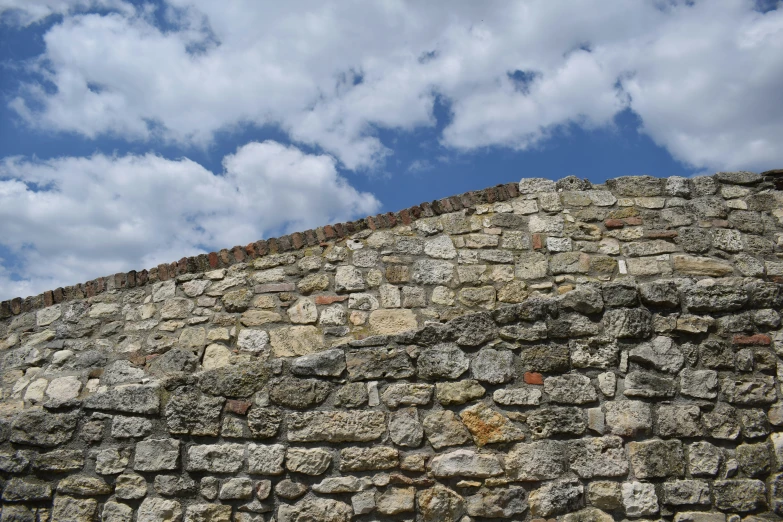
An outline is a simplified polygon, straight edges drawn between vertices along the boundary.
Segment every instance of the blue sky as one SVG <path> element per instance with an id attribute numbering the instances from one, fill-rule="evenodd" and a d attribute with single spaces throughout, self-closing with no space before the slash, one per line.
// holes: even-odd
<path id="1" fill-rule="evenodd" d="M 125 270 L 145 268 L 191 255 L 320 225 L 408 207 L 413 204 L 526 177 L 558 178 L 573 174 L 597 183 L 623 174 L 688 175 L 725 170 L 764 170 L 783 166 L 783 103 L 783 8 L 774 0 L 529 1 L 517 3 L 358 1 L 261 3 L 251 0 L 156 0 L 0 0 L 0 299 L 23 296 Z"/>

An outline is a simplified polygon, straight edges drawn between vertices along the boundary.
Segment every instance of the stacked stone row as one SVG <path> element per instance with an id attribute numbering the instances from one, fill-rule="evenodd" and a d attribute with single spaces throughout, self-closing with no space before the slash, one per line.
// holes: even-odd
<path id="1" fill-rule="evenodd" d="M 278 521 L 535 519 L 559 516 L 567 520 L 670 519 L 707 522 L 782 514 L 783 407 L 779 401 L 780 325 L 780 193 L 760 177 L 747 172 L 692 179 L 621 178 L 596 187 L 579 180 L 522 180 L 515 198 L 425 218 L 387 230 L 364 230 L 348 238 L 206 272 L 185 274 L 139 288 L 122 288 L 12 316 L 0 322 L 0 476 L 3 506 L 0 520 L 155 520 Z"/>

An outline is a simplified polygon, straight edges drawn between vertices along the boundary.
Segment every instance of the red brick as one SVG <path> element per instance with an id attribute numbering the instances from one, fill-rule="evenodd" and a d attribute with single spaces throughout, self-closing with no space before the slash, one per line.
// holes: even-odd
<path id="1" fill-rule="evenodd" d="M 61 303 L 64 299 L 64 290 L 61 286 L 53 291 L 53 296 L 55 304 L 56 303 Z"/>
<path id="2" fill-rule="evenodd" d="M 256 251 L 259 257 L 262 256 L 267 255 L 269 251 L 268 244 L 266 240 L 260 240 L 255 243 L 256 245 Z"/>
<path id="3" fill-rule="evenodd" d="M 136 276 L 137 282 L 137 286 L 142 286 L 146 284 L 148 282 L 149 278 L 149 273 L 146 269 L 139 272 L 138 271 Z"/>
<path id="4" fill-rule="evenodd" d="M 333 296 L 324 295 L 320 296 L 315 296 L 315 303 L 318 305 L 327 305 L 332 304 L 336 302 L 342 302 L 348 299 L 348 296 Z"/>
<path id="5" fill-rule="evenodd" d="M 536 250 L 539 249 L 543 248 L 543 238 L 542 234 L 536 233 L 535 232 L 532 236 L 532 248 Z"/>
<path id="6" fill-rule="evenodd" d="M 377 225 L 373 217 L 371 216 L 369 216 L 366 218 L 368 226 L 373 231 L 377 229 Z"/>
<path id="7" fill-rule="evenodd" d="M 604 223 L 605 227 L 609 229 L 616 228 L 620 228 L 624 227 L 625 223 L 620 219 L 607 219 Z"/>
<path id="8" fill-rule="evenodd" d="M 403 224 L 405 225 L 409 225 L 413 222 L 412 221 L 410 214 L 407 209 L 400 211 L 400 218 Z"/>
<path id="9" fill-rule="evenodd" d="M 219 267 L 219 261 L 218 254 L 215 252 L 211 252 L 208 254 L 209 266 L 214 269 L 215 269 Z"/>
<path id="10" fill-rule="evenodd" d="M 54 303 L 54 296 L 52 291 L 47 291 L 43 293 L 44 297 L 44 306 L 49 307 L 47 306 L 52 306 Z"/>
<path id="11" fill-rule="evenodd" d="M 127 285 L 129 288 L 133 288 L 137 286 L 137 272 L 134 270 L 130 271 L 126 274 Z"/>
<path id="12" fill-rule="evenodd" d="M 244 247 L 245 249 L 246 256 L 251 259 L 256 258 L 257 256 L 255 248 L 255 243 L 250 243 Z"/>
<path id="13" fill-rule="evenodd" d="M 225 411 L 233 413 L 240 415 L 245 415 L 250 407 L 251 405 L 251 401 L 240 400 L 228 399 L 225 405 Z"/>
<path id="14" fill-rule="evenodd" d="M 292 241 L 290 235 L 285 235 L 278 238 L 278 252 L 284 252 L 292 250 Z"/>
<path id="15" fill-rule="evenodd" d="M 535 372 L 525 372 L 523 378 L 525 383 L 533 385 L 543 385 L 544 380 L 543 379 L 543 375 L 539 373 Z"/>
<path id="16" fill-rule="evenodd" d="M 269 253 L 271 254 L 275 254 L 279 252 L 279 246 L 277 238 L 269 238 L 267 241 L 267 245 L 269 249 Z"/>
<path id="17" fill-rule="evenodd" d="M 642 225 L 643 221 L 641 217 L 636 216 L 632 217 L 624 218 L 623 220 L 627 225 L 634 226 Z"/>
<path id="18" fill-rule="evenodd" d="M 772 340 L 770 336 L 766 334 L 756 334 L 751 336 L 739 335 L 735 335 L 733 339 L 734 344 L 739 345 L 762 345 L 766 346 L 771 345 Z"/>
<path id="19" fill-rule="evenodd" d="M 291 235 L 292 241 L 292 245 L 294 249 L 300 249 L 305 245 L 305 241 L 304 237 L 302 233 L 296 232 Z"/>
<path id="20" fill-rule="evenodd" d="M 334 228 L 330 225 L 327 225 L 323 227 L 324 235 L 326 239 L 333 239 L 337 237 L 337 234 Z"/>
<path id="21" fill-rule="evenodd" d="M 318 245 L 319 242 L 316 235 L 316 231 L 312 229 L 310 229 L 304 232 L 305 236 L 306 242 L 308 246 L 314 246 Z"/>

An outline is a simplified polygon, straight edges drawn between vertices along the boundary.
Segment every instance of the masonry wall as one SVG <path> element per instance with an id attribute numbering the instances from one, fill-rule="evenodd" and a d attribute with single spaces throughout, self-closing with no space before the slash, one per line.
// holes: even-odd
<path id="1" fill-rule="evenodd" d="M 194 521 L 278 522 L 547 520 L 581 522 L 631 519 L 706 522 L 778 520 L 783 514 L 783 402 L 779 402 L 781 357 L 783 197 L 773 176 L 741 172 L 694 178 L 626 177 L 598 186 L 573 177 L 557 181 L 529 179 L 388 214 L 257 243 L 0 304 L 0 459 L 1 521 Z"/>

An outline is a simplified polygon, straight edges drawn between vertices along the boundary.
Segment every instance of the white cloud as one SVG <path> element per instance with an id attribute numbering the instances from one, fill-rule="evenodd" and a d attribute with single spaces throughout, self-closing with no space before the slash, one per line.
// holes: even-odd
<path id="1" fill-rule="evenodd" d="M 154 155 L 112 157 L 99 154 L 85 158 L 67 157 L 41 162 L 9 157 L 0 163 L 0 222 L 4 224 L 0 243 L 16 255 L 23 266 L 25 281 L 11 281 L 9 266 L 0 259 L 0 297 L 5 298 L 34 293 L 122 271 L 145 268 L 206 251 L 250 243 L 274 233 L 295 231 L 361 217 L 378 211 L 380 204 L 371 194 L 357 191 L 337 173 L 333 158 L 325 155 L 307 155 L 298 149 L 270 141 L 246 144 L 223 160 L 224 172 L 216 175 L 189 159 L 170 160 Z"/>
<path id="2" fill-rule="evenodd" d="M 409 130 L 435 124 L 433 109 L 436 94 L 451 102 L 452 118 L 441 136 L 442 145 L 461 150 L 498 146 L 522 149 L 535 145 L 562 125 L 607 126 L 619 110 L 630 107 L 642 117 L 643 130 L 680 160 L 695 167 L 763 169 L 783 162 L 783 120 L 778 96 L 783 84 L 783 11 L 755 12 L 753 0 L 647 1 L 605 0 L 546 0 L 510 3 L 385 1 L 287 2 L 169 0 L 167 17 L 176 25 L 161 31 L 146 9 L 130 17 L 126 11 L 108 15 L 71 15 L 45 33 L 46 50 L 36 65 L 57 90 L 44 90 L 41 83 L 26 85 L 11 105 L 34 126 L 80 133 L 91 138 L 107 133 L 138 140 L 162 138 L 188 144 L 207 145 L 216 131 L 245 123 L 278 125 L 295 141 L 323 148 L 350 170 L 376 166 L 394 151 L 378 138 L 377 129 Z M 523 90 L 508 77 L 516 70 L 535 74 L 535 79 Z"/>
<path id="3" fill-rule="evenodd" d="M 133 15 L 135 9 L 121 0 L 0 0 L 0 16 L 8 22 L 16 25 L 27 26 L 41 21 L 53 15 L 61 15 L 98 8 L 103 9 L 119 10 L 127 15 Z"/>

